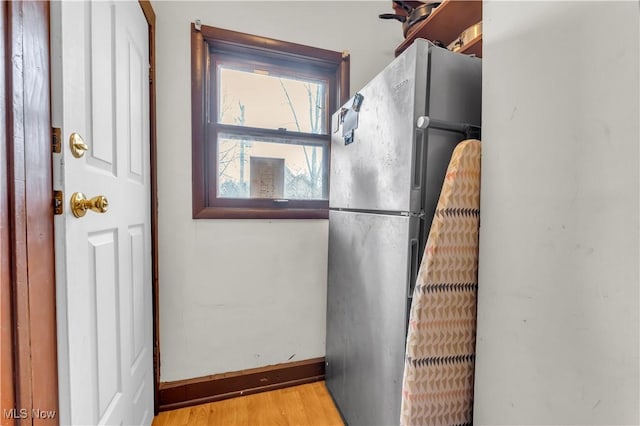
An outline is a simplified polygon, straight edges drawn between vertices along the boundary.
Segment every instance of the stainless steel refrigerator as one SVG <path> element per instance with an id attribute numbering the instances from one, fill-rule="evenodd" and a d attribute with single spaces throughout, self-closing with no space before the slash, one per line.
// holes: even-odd
<path id="1" fill-rule="evenodd" d="M 330 190 L 328 286 L 326 352 L 326 384 L 345 421 L 350 425 L 393 425 L 399 423 L 406 331 L 413 286 L 448 163 L 455 145 L 466 137 L 453 131 L 416 125 L 421 116 L 454 128 L 463 123 L 480 126 L 481 110 L 481 60 L 442 49 L 418 39 L 332 116 Z"/>

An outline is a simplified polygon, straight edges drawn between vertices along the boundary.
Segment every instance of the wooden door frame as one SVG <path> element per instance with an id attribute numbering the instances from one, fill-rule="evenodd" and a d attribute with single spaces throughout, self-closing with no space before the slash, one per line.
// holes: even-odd
<path id="1" fill-rule="evenodd" d="M 155 43 L 155 34 L 156 16 L 149 0 L 138 0 L 149 27 L 149 68 L 150 134 L 150 157 L 151 201 L 151 233 L 152 255 L 152 282 L 153 316 L 153 351 L 154 385 L 154 414 L 158 415 L 159 409 L 160 358 L 159 341 L 159 290 L 158 241 L 157 161 L 156 103 Z"/>
<path id="2" fill-rule="evenodd" d="M 0 6 L 0 44 L 3 54 L 0 58 L 0 94 L 6 95 L 0 109 L 0 125 L 3 131 L 0 137 L 0 284 L 2 295 L 0 308 L 2 324 L 0 347 L 0 369 L 3 378 L 0 390 L 0 424 L 59 424 L 58 416 L 48 420 L 33 418 L 33 410 L 58 411 L 58 380 L 56 311 L 55 254 L 54 249 L 51 138 L 50 67 L 50 24 L 49 3 L 45 1 L 1 1 Z M 156 119 L 155 90 L 155 14 L 149 0 L 138 0 L 149 27 L 150 95 L 150 148 L 153 323 L 154 410 L 157 415 L 159 372 L 158 290 Z M 14 408 L 15 419 L 7 419 L 3 413 Z M 21 409 L 26 409 L 27 414 L 23 419 Z"/>
<path id="3" fill-rule="evenodd" d="M 38 419 L 33 410 L 58 411 L 57 348 L 54 260 L 53 210 L 51 152 L 49 45 L 49 2 L 3 2 L 4 51 L 3 66 L 6 103 L 3 107 L 2 122 L 6 136 L 3 163 L 3 178 L 7 192 L 2 201 L 7 202 L 6 217 L 8 224 L 2 243 L 10 252 L 4 255 L 9 272 L 2 276 L 3 280 L 9 277 L 10 281 L 1 285 L 10 291 L 10 324 L 2 324 L 10 327 L 13 341 L 11 359 L 3 362 L 3 368 L 11 362 L 11 385 L 13 393 L 13 407 L 3 407 L 1 423 L 38 424 L 59 424 L 57 415 L 51 420 Z M 5 415 L 4 409 L 14 409 L 12 420 Z"/>
<path id="4" fill-rule="evenodd" d="M 11 408 L 15 407 L 15 389 L 14 368 L 12 299 L 11 258 L 11 242 L 9 214 L 8 175 L 7 125 L 8 121 L 7 110 L 9 105 L 6 101 L 0 103 L 0 125 L 2 129 L 0 133 L 0 316 L 1 327 L 0 354 L 0 375 L 3 379 L 0 383 L 0 409 Z M 7 2 L 0 2 L 0 52 L 6 52 L 7 38 Z M 7 94 L 5 73 L 6 55 L 2 54 L 0 58 L 0 100 L 6 99 Z M 0 424 L 4 425 L 6 421 L 0 419 Z"/>

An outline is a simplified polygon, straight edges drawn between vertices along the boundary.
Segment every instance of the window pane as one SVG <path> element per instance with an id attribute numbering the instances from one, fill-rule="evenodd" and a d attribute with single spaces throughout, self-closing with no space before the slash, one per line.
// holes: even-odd
<path id="1" fill-rule="evenodd" d="M 218 68 L 219 87 L 218 94 L 218 123 L 270 129 L 284 128 L 290 131 L 318 134 L 327 134 L 326 123 L 326 83 L 322 81 L 302 80 L 275 75 L 270 75 L 268 71 L 260 70 L 249 71 L 234 69 L 221 65 Z"/>
<path id="2" fill-rule="evenodd" d="M 252 138 L 244 138 L 228 135 L 220 135 L 218 142 L 218 198 L 258 198 L 311 199 L 318 200 L 327 199 L 322 190 L 326 185 L 326 175 L 324 161 L 324 147 L 310 144 L 306 145 L 280 140 Z"/>

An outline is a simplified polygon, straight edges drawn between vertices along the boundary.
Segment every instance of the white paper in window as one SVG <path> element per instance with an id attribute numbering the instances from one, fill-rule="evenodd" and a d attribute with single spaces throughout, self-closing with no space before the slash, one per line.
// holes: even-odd
<path id="1" fill-rule="evenodd" d="M 283 198 L 284 192 L 284 170 L 285 162 L 284 158 L 272 158 L 258 157 L 250 156 L 250 196 L 253 198 L 273 198 L 271 199 Z"/>

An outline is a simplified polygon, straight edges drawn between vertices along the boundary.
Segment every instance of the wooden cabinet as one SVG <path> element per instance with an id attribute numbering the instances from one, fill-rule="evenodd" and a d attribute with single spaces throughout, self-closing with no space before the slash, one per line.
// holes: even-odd
<path id="1" fill-rule="evenodd" d="M 398 46 L 395 52 L 396 56 L 403 52 L 416 38 L 423 38 L 432 41 L 438 40 L 447 45 L 456 39 L 464 30 L 482 20 L 482 0 L 444 0 L 437 8 L 432 11 L 428 18 L 412 27 L 407 35 L 405 41 Z M 474 54 L 479 57 L 482 57 L 482 36 L 480 35 L 468 43 L 458 52 L 465 54 Z"/>

